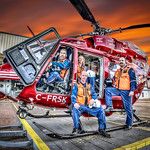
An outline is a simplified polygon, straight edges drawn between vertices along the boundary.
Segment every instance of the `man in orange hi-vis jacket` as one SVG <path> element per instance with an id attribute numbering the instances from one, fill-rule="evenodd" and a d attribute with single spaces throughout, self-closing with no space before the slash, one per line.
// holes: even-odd
<path id="1" fill-rule="evenodd" d="M 107 109 L 106 107 L 105 111 L 108 112 L 113 110 L 112 100 L 112 96 L 121 96 L 122 98 L 123 103 L 125 111 L 126 111 L 127 116 L 126 120 L 126 124 L 125 128 L 127 129 L 131 129 L 132 128 L 133 120 L 132 100 L 132 96 L 134 95 L 134 90 L 135 90 L 137 86 L 136 81 L 135 71 L 127 65 L 126 60 L 124 57 L 121 57 L 119 60 L 120 69 L 119 69 L 115 72 L 114 81 L 114 87 L 107 87 L 105 90 L 105 96 Z"/>

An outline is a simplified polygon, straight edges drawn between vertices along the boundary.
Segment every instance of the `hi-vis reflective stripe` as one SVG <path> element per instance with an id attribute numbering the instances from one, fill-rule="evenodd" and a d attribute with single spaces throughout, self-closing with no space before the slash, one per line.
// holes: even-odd
<path id="1" fill-rule="evenodd" d="M 150 137 L 147 138 L 142 140 L 141 140 L 131 144 L 123 146 L 119 148 L 113 149 L 116 150 L 137 150 L 147 146 L 150 145 Z"/>
<path id="2" fill-rule="evenodd" d="M 18 117 L 21 122 L 26 130 L 27 130 L 27 132 L 33 140 L 39 150 L 50 150 L 50 149 L 43 141 L 36 133 L 33 129 L 25 119 L 21 119 Z M 16 109 L 17 111 L 17 107 L 13 104 Z"/>

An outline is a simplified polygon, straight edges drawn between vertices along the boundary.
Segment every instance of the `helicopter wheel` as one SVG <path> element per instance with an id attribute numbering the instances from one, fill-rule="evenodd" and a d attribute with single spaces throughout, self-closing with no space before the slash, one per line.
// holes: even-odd
<path id="1" fill-rule="evenodd" d="M 27 111 L 22 109 L 20 109 L 17 111 L 17 115 L 22 119 L 25 119 L 27 116 Z"/>

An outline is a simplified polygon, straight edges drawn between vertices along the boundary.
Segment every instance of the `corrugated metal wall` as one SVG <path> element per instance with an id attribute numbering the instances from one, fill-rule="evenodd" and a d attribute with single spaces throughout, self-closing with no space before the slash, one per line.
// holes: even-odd
<path id="1" fill-rule="evenodd" d="M 1 53 L 5 50 L 23 41 L 27 39 L 27 37 L 19 36 L 15 35 L 2 32 L 0 32 L 0 53 Z"/>
<path id="2" fill-rule="evenodd" d="M 27 37 L 19 36 L 20 35 L 11 34 L 3 32 L 0 32 L 0 65 L 1 63 L 3 58 L 3 54 L 2 56 L 4 50 L 5 50 L 13 46 L 22 42 L 27 39 L 29 39 Z"/>

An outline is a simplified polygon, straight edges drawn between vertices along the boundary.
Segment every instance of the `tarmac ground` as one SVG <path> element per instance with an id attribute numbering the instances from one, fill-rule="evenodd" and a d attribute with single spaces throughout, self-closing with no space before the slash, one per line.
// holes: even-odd
<path id="1" fill-rule="evenodd" d="M 45 149 L 58 150 L 84 150 L 88 149 L 93 150 L 113 150 L 111 149 L 120 150 L 135 149 L 150 150 L 150 100 L 140 100 L 133 106 L 136 111 L 136 115 L 142 120 L 146 120 L 147 123 L 135 126 L 130 130 L 126 131 L 122 129 L 109 132 L 112 138 L 105 138 L 100 135 L 94 135 L 83 137 L 74 138 L 68 139 L 63 139 L 53 138 L 44 134 L 50 131 L 59 133 L 64 134 L 68 134 L 72 132 L 72 128 L 73 124 L 71 117 L 67 117 L 45 118 L 38 118 L 28 117 L 25 119 L 19 119 L 16 114 L 17 109 L 17 104 L 8 100 L 2 100 L 0 103 L 0 135 L 2 130 L 2 127 L 7 126 L 18 126 L 23 123 L 23 128 L 27 131 L 28 135 L 33 141 L 33 145 L 28 147 L 20 148 L 18 149 L 42 149 L 47 150 Z M 124 125 L 125 119 L 125 113 L 117 113 L 113 113 L 113 114 L 107 118 L 107 128 L 109 129 Z M 85 117 L 81 116 L 81 120 L 84 130 L 89 131 L 94 131 L 98 129 L 97 119 L 94 117 Z M 48 109 L 36 107 L 29 112 L 36 115 L 45 113 Z M 50 115 L 65 115 L 64 109 L 57 109 L 59 110 L 50 109 Z M 9 149 L 7 148 L 0 147 L 0 149 Z M 12 139 L 12 137 L 9 138 L 8 141 Z M 16 139 L 12 140 L 16 142 Z M 17 149 L 16 147 L 12 149 Z M 4 139 L 0 139 L 0 141 L 2 140 Z"/>

